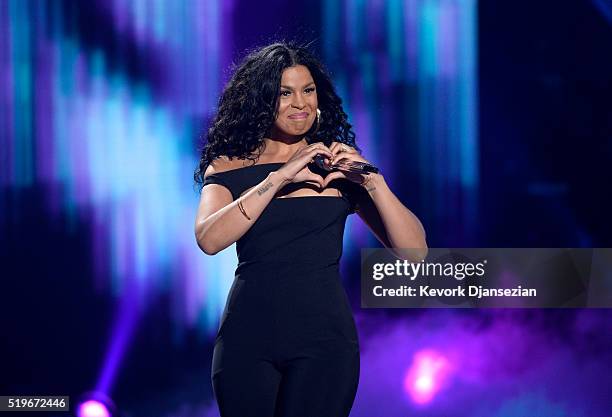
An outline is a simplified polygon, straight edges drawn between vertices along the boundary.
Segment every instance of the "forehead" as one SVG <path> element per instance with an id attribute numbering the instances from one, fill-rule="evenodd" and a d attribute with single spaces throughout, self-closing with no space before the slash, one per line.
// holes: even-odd
<path id="1" fill-rule="evenodd" d="M 312 77 L 310 72 L 306 66 L 300 65 L 296 65 L 298 66 L 289 67 L 284 70 L 282 74 L 281 80 L 281 84 L 287 86 L 303 86 L 308 84 L 314 81 Z"/>

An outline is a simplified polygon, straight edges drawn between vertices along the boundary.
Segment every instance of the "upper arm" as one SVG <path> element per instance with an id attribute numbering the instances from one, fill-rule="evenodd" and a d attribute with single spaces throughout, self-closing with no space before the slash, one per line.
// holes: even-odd
<path id="1" fill-rule="evenodd" d="M 229 189 L 222 185 L 218 184 L 208 184 L 202 188 L 199 205 L 197 210 L 196 221 L 196 233 L 198 229 L 198 225 L 210 216 L 229 204 L 233 203 L 233 197 Z M 230 163 L 225 160 L 218 159 L 208 166 L 204 174 L 204 178 L 216 173 L 222 172 L 229 168 L 226 166 Z"/>

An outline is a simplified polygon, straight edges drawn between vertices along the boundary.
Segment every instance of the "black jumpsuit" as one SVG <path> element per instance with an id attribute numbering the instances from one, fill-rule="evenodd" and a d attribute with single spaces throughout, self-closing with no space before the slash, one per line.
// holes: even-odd
<path id="1" fill-rule="evenodd" d="M 354 184 L 336 180 L 330 185 L 342 190 L 342 197 L 312 196 L 274 198 L 253 225 L 237 242 L 238 265 L 215 342 L 212 367 L 213 389 L 222 417 L 348 417 L 357 390 L 360 366 L 358 337 L 348 298 L 340 280 L 339 263 L 342 252 L 344 226 L 347 216 L 354 212 L 353 200 Z M 248 189 L 263 181 L 270 172 L 279 168 L 283 163 L 264 163 L 207 176 L 204 184 L 220 184 L 229 189 L 235 200 Z"/>

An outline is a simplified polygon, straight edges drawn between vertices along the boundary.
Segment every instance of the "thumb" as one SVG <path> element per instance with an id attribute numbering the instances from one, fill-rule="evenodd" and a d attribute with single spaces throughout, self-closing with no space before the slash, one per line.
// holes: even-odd
<path id="1" fill-rule="evenodd" d="M 310 173 L 307 178 L 307 181 L 309 181 L 317 184 L 320 188 L 324 188 L 325 186 L 325 181 L 322 176 L 318 175 L 319 174 Z"/>
<path id="2" fill-rule="evenodd" d="M 334 171 L 326 176 L 325 178 L 323 187 L 327 187 L 330 182 L 336 179 L 345 178 L 347 178 L 346 177 L 343 172 L 338 171 Z"/>

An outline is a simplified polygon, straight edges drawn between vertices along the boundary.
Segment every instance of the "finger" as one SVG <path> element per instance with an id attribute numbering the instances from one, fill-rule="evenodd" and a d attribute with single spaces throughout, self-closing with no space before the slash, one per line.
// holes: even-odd
<path id="1" fill-rule="evenodd" d="M 316 149 L 321 149 L 322 145 L 324 147 L 325 145 L 321 142 L 315 142 L 317 143 L 313 143 L 305 147 L 298 150 L 297 152 L 299 152 L 303 154 L 307 154 L 313 150 Z"/>
<path id="2" fill-rule="evenodd" d="M 329 160 L 334 156 L 329 152 L 328 152 L 323 149 L 312 148 L 306 152 L 302 152 L 300 156 L 295 159 L 301 163 L 299 164 L 303 167 L 310 163 L 314 162 L 315 158 L 318 154 L 322 154 L 325 159 Z"/>
<path id="3" fill-rule="evenodd" d="M 302 150 L 306 152 L 307 152 L 313 149 L 324 149 L 329 151 L 330 149 L 322 142 L 317 142 L 312 144 L 311 144 L 301 149 Z"/>
<path id="4" fill-rule="evenodd" d="M 334 155 L 347 151 L 349 148 L 348 146 L 340 142 L 336 142 L 336 146 L 335 146 L 333 151 Z"/>
<path id="5" fill-rule="evenodd" d="M 341 143 L 339 142 L 333 141 L 330 147 L 330 151 L 334 154 L 335 154 L 341 151 L 340 150 Z"/>
<path id="6" fill-rule="evenodd" d="M 333 164 L 345 158 L 347 159 L 356 161 L 361 162 L 368 162 L 364 160 L 362 160 L 364 159 L 357 156 L 359 155 L 355 152 L 340 152 L 334 156 L 331 162 Z"/>
<path id="7" fill-rule="evenodd" d="M 323 150 L 329 154 L 333 156 L 333 153 L 330 148 L 324 145 L 317 149 L 319 149 Z"/>
<path id="8" fill-rule="evenodd" d="M 325 147 L 323 148 L 329 149 L 323 142 L 316 142 L 307 146 L 306 148 Z"/>
<path id="9" fill-rule="evenodd" d="M 331 156 L 326 157 L 326 164 L 330 164 L 331 162 L 331 160 L 335 154 L 339 152 L 339 145 L 341 145 L 337 142 L 332 142 L 328 149 L 330 150 Z"/>
<path id="10" fill-rule="evenodd" d="M 337 148 L 336 146 L 335 151 L 331 151 L 333 152 L 336 157 L 340 154 L 358 154 L 357 150 L 356 149 L 352 147 L 342 143 L 338 143 Z"/>
<path id="11" fill-rule="evenodd" d="M 306 181 L 304 182 L 311 182 L 315 184 L 321 188 L 324 188 L 325 184 L 325 180 L 320 175 L 312 173 L 310 173 L 307 177 Z"/>
<path id="12" fill-rule="evenodd" d="M 307 155 L 313 158 L 318 154 L 322 154 L 330 158 L 330 160 L 334 156 L 331 152 L 327 147 L 323 147 L 321 148 L 314 148 L 310 149 L 307 153 Z"/>

